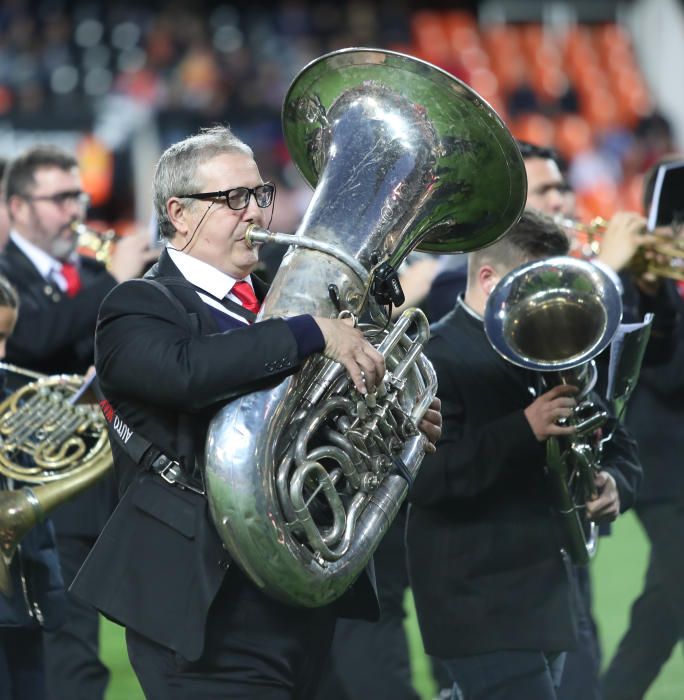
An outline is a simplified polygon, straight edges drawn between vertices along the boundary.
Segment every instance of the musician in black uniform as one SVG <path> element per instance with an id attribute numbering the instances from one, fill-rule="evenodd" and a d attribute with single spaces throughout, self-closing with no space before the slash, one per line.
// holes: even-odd
<path id="1" fill-rule="evenodd" d="M 443 660 L 458 687 L 455 698 L 549 700 L 555 698 L 564 651 L 575 647 L 576 635 L 568 562 L 564 560 L 544 471 L 546 438 L 569 433 L 573 428 L 558 425 L 557 420 L 573 411 L 576 388 L 561 384 L 541 394 L 532 392 L 539 377 L 506 361 L 491 347 L 484 332 L 482 317 L 489 293 L 506 272 L 527 261 L 567 253 L 566 236 L 550 220 L 530 211 L 497 243 L 470 255 L 467 290 L 452 312 L 434 327 L 427 353 L 437 371 L 445 427 L 436 454 L 427 457 L 411 492 L 408 531 L 409 569 L 425 651 Z M 605 447 L 601 471 L 596 477 L 598 498 L 587 503 L 587 515 L 594 520 L 612 519 L 632 504 L 640 475 L 634 443 L 613 419 L 605 429 L 615 428 L 615 437 Z"/>
<path id="2" fill-rule="evenodd" d="M 67 373 L 83 374 L 93 362 L 94 331 L 98 308 L 103 298 L 118 282 L 138 275 L 157 253 L 147 250 L 148 243 L 144 236 L 128 236 L 118 244 L 108 268 L 93 259 L 75 254 L 76 234 L 71 225 L 84 219 L 88 198 L 82 189 L 77 162 L 73 156 L 52 146 L 36 146 L 16 157 L 6 168 L 3 190 L 11 226 L 10 239 L 0 257 L 0 270 L 18 290 L 21 311 L 14 333 L 7 343 L 7 359 L 12 363 L 47 374 Z M 46 635 L 46 661 L 49 694 L 53 700 L 96 699 L 103 697 L 109 673 L 98 657 L 98 619 L 96 611 L 67 595 L 68 609 L 66 622 L 57 632 Z M 66 585 L 71 582 L 113 508 L 115 492 L 111 478 L 106 478 L 53 512 L 61 564 Z"/>
<path id="3" fill-rule="evenodd" d="M 682 427 L 684 416 L 684 308 L 684 283 L 667 280 L 662 286 L 679 312 L 676 328 L 677 342 L 674 353 L 667 364 L 643 369 L 627 413 L 627 424 L 632 434 L 637 438 L 644 475 L 635 510 L 651 544 L 648 568 L 642 592 L 633 604 L 628 628 L 602 679 L 605 700 L 636 700 L 644 697 L 679 641 L 684 641 L 684 560 L 681 555 L 684 544 L 684 470 L 681 463 L 684 450 L 684 434 Z M 653 195 L 658 163 L 646 175 L 644 183 L 644 207 L 648 211 Z"/>
<path id="4" fill-rule="evenodd" d="M 96 367 L 109 410 L 151 446 L 138 459 L 115 440 L 111 439 L 121 500 L 71 589 L 125 627 L 129 658 L 148 698 L 311 698 L 330 645 L 336 616 L 342 612 L 372 619 L 378 614 L 372 579 L 364 573 L 338 604 L 317 608 L 292 608 L 268 597 L 232 563 L 209 516 L 206 498 L 190 489 L 170 484 L 153 470 L 160 454 L 178 461 L 185 484 L 201 490 L 202 461 L 210 417 L 225 400 L 275 384 L 299 369 L 305 358 L 318 351 L 343 363 L 359 392 L 375 386 L 385 371 L 383 358 L 348 321 L 302 315 L 250 323 L 266 289 L 252 273 L 259 253 L 244 240 L 249 223 L 263 224 L 274 197 L 274 186 L 264 183 L 250 149 L 225 127 L 215 127 L 169 147 L 156 168 L 154 185 L 156 213 L 167 247 L 144 281 L 133 280 L 117 287 L 102 304 L 96 336 Z M 434 440 L 439 433 L 439 413 L 427 412 L 433 424 L 424 427 Z"/>
<path id="5" fill-rule="evenodd" d="M 46 692 L 43 646 L 43 630 L 54 630 L 63 623 L 66 609 L 65 593 L 58 559 L 53 524 L 48 520 L 36 524 L 20 541 L 9 565 L 0 561 L 0 568 L 7 577 L 4 583 L 5 589 L 0 591 L 0 700 L 45 700 Z M 0 360 L 5 357 L 7 340 L 12 334 L 18 315 L 18 298 L 15 291 L 5 278 L 0 275 Z M 20 489 L 23 485 L 0 473 L 0 495 L 11 489 Z M 6 373 L 0 370 L 0 402 L 10 393 L 5 387 Z M 5 528 L 4 518 L 8 513 L 2 508 L 0 530 Z M 2 533 L 11 537 L 11 527 Z M 3 536 L 3 544 L 7 546 L 8 542 Z"/>

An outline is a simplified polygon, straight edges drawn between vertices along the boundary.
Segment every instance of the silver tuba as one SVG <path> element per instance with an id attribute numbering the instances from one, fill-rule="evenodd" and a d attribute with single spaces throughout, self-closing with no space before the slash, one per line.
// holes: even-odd
<path id="1" fill-rule="evenodd" d="M 492 346 L 507 360 L 521 367 L 541 372 L 540 393 L 559 383 L 575 385 L 580 389 L 574 411 L 568 422 L 577 429 L 570 439 L 552 437 L 546 440 L 547 459 L 546 466 L 555 506 L 561 517 L 564 546 L 574 563 L 586 564 L 595 552 L 597 544 L 597 526 L 585 518 L 585 502 L 595 494 L 594 476 L 600 468 L 601 448 L 606 439 L 599 431 L 609 417 L 605 410 L 587 398 L 596 383 L 597 373 L 594 358 L 608 346 L 617 330 L 622 316 L 622 304 L 619 291 L 607 275 L 591 263 L 568 257 L 556 257 L 524 264 L 512 271 L 499 282 L 488 299 L 484 317 L 485 331 Z"/>
<path id="2" fill-rule="evenodd" d="M 385 356 L 387 372 L 379 391 L 365 400 L 354 391 L 341 366 L 318 355 L 308 360 L 299 373 L 272 388 L 240 397 L 220 410 L 210 424 L 206 449 L 206 480 L 211 515 L 227 550 L 256 585 L 281 602 L 306 607 L 322 606 L 341 596 L 361 573 L 399 509 L 423 457 L 423 438 L 415 426 L 437 391 L 433 368 L 421 352 L 430 332 L 424 315 L 418 309 L 407 310 L 393 327 L 373 294 L 380 270 L 395 269 L 413 248 L 436 252 L 466 252 L 494 242 L 520 217 L 526 197 L 526 177 L 520 154 L 511 135 L 496 113 L 466 85 L 432 65 L 397 53 L 373 49 L 348 49 L 324 56 L 307 66 L 293 81 L 283 106 L 283 130 L 293 161 L 316 192 L 294 237 L 253 228 L 246 235 L 254 244 L 269 240 L 290 245 L 258 318 L 307 314 L 329 317 L 368 314 L 374 322 L 363 327 L 366 336 Z M 407 334 L 414 327 L 415 341 Z"/>

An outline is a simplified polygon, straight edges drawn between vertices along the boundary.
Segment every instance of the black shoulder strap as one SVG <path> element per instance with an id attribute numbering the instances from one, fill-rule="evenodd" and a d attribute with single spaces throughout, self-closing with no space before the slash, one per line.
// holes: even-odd
<path id="1" fill-rule="evenodd" d="M 168 288 L 170 286 L 176 286 L 186 288 L 202 294 L 215 300 L 226 309 L 252 323 L 256 320 L 256 314 L 248 310 L 241 305 L 229 299 L 220 299 L 207 291 L 199 287 L 184 279 L 175 277 L 159 277 L 155 278 L 148 278 L 147 281 L 156 283 L 158 286 L 162 287 L 165 293 L 173 297 Z M 164 285 L 159 281 L 163 279 Z M 178 298 L 174 298 L 178 303 Z"/>
<path id="2" fill-rule="evenodd" d="M 144 437 L 135 431 L 119 416 L 102 391 L 97 376 L 93 375 L 89 385 L 95 395 L 107 423 L 109 436 L 136 464 L 157 474 L 168 482 L 203 495 L 204 491 L 202 476 L 189 476 L 178 461 L 170 457 Z M 151 279 L 138 280 L 155 285 L 179 311 L 181 318 L 187 317 L 187 311 L 180 302 L 163 284 Z M 189 429 L 187 418 L 181 414 L 181 434 L 185 435 Z"/>
<path id="3" fill-rule="evenodd" d="M 164 295 L 176 309 L 180 313 L 181 317 L 187 316 L 188 311 L 177 297 L 168 289 L 168 285 L 173 284 L 186 287 L 190 285 L 184 280 L 180 280 L 176 278 L 168 277 L 163 277 L 159 278 L 141 278 L 139 281 L 147 283 L 152 285 L 164 294 Z M 163 285 L 160 280 L 165 280 Z"/>

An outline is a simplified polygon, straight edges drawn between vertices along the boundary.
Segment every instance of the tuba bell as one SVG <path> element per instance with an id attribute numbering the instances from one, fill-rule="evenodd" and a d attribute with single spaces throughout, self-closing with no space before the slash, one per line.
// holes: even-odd
<path id="1" fill-rule="evenodd" d="M 16 390 L 0 404 L 0 474 L 9 481 L 27 484 L 16 490 L 0 490 L 0 593 L 11 594 L 9 568 L 18 546 L 26 533 L 45 518 L 54 508 L 87 488 L 105 474 L 112 465 L 112 458 L 104 419 L 97 404 L 78 403 L 85 389 L 84 378 L 76 375 L 47 376 L 1 362 L 0 369 L 30 381 Z"/>
<path id="2" fill-rule="evenodd" d="M 207 492 L 212 519 L 232 558 L 262 591 L 287 604 L 306 607 L 324 606 L 343 594 L 363 570 L 398 511 L 424 455 L 423 437 L 415 426 L 437 391 L 435 372 L 421 351 L 430 334 L 424 313 L 410 308 L 392 326 L 376 292 L 413 248 L 434 252 L 468 252 L 493 242 L 520 218 L 526 197 L 525 169 L 513 138 L 499 117 L 475 92 L 449 74 L 422 61 L 393 52 L 375 49 L 348 49 L 323 56 L 306 67 L 293 81 L 283 105 L 283 131 L 292 159 L 315 193 L 294 237 L 253 227 L 246 236 L 254 245 L 268 240 L 290 246 L 262 306 L 259 319 L 297 314 L 368 317 L 370 322 L 359 327 L 385 358 L 387 372 L 378 391 L 365 399 L 355 391 L 341 366 L 318 355 L 309 359 L 298 374 L 272 388 L 243 396 L 220 409 L 210 424 L 205 455 Z"/>
<path id="3" fill-rule="evenodd" d="M 556 508 L 561 516 L 564 535 L 564 547 L 575 564 L 587 564 L 597 547 L 597 526 L 585 518 L 585 502 L 595 495 L 594 476 L 600 470 L 601 449 L 606 438 L 598 432 L 608 418 L 607 412 L 587 397 L 596 383 L 597 371 L 594 358 L 607 347 L 618 329 L 622 314 L 622 304 L 619 291 L 605 273 L 590 263 L 570 257 L 557 257 L 525 264 L 512 271 L 499 282 L 488 299 L 484 319 L 485 331 L 492 346 L 507 360 L 518 366 L 540 372 L 539 394 L 560 383 L 578 386 L 577 405 L 567 423 L 577 429 L 570 438 L 549 437 L 546 442 L 547 459 L 546 468 Z"/>

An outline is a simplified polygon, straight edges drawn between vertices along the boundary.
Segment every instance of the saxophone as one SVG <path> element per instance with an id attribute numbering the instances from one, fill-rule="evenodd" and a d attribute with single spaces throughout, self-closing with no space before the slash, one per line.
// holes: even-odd
<path id="1" fill-rule="evenodd" d="M 245 395 L 221 408 L 210 424 L 205 453 L 205 471 L 210 513 L 227 550 L 262 591 L 287 604 L 311 608 L 328 604 L 343 594 L 363 570 L 398 511 L 424 455 L 424 438 L 416 426 L 437 391 L 434 369 L 421 351 L 430 336 L 427 320 L 419 309 L 407 309 L 393 326 L 383 308 L 382 280 L 397 280 L 391 275 L 413 248 L 436 253 L 466 252 L 494 242 L 518 220 L 526 199 L 526 172 L 513 138 L 499 117 L 475 92 L 449 74 L 416 58 L 378 49 L 347 49 L 318 58 L 295 78 L 283 105 L 283 130 L 292 159 L 315 192 L 296 235 L 286 235 L 252 227 L 245 236 L 254 245 L 269 241 L 290 246 L 259 313 L 259 319 L 298 314 L 369 319 L 359 327 L 385 358 L 387 372 L 376 394 L 359 396 L 340 365 L 321 356 L 310 357 L 298 373 L 272 388 Z"/>

